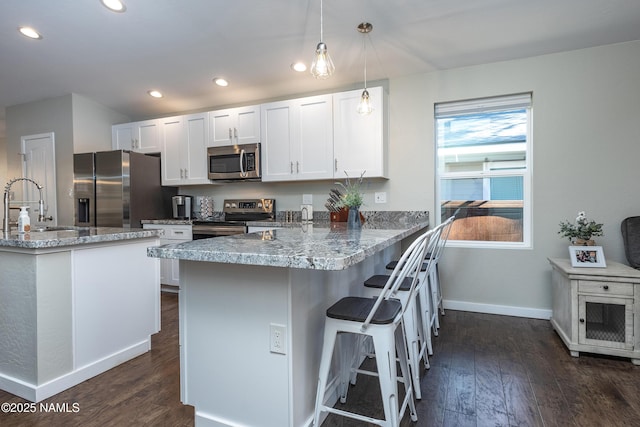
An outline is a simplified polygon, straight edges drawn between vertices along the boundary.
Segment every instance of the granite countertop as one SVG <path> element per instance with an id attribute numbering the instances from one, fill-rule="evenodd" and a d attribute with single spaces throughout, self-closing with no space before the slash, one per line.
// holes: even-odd
<path id="1" fill-rule="evenodd" d="M 211 262 L 325 270 L 342 270 L 354 265 L 377 252 L 428 226 L 428 213 L 424 216 L 416 217 L 402 221 L 382 221 L 365 223 L 360 230 L 348 230 L 345 223 L 328 223 L 291 225 L 281 229 L 214 238 L 148 248 L 147 253 L 152 257 Z"/>
<path id="2" fill-rule="evenodd" d="M 52 248 L 105 242 L 127 240 L 158 237 L 162 234 L 162 230 L 127 229 L 123 228 L 107 227 L 85 227 L 60 226 L 56 227 L 52 227 L 46 231 L 32 231 L 29 233 L 19 234 L 14 229 L 8 236 L 0 232 L 0 248 L 25 248 L 29 249 Z"/>

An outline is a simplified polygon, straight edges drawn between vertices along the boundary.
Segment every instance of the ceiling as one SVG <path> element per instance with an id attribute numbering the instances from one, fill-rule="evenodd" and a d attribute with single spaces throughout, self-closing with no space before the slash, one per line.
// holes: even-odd
<path id="1" fill-rule="evenodd" d="M 136 120 L 184 112 L 341 88 L 363 81 L 363 36 L 355 30 L 359 22 L 368 21 L 374 25 L 367 43 L 367 78 L 373 80 L 532 56 L 640 39 L 640 0 L 324 0 L 324 38 L 336 67 L 335 75 L 326 80 L 316 80 L 308 72 L 296 73 L 289 68 L 292 62 L 303 59 L 308 66 L 320 37 L 320 0 L 125 0 L 126 13 L 114 13 L 103 7 L 99 0 L 3 0 L 0 18 L 0 138 L 5 135 L 4 109 L 8 106 L 74 93 L 80 94 Z M 43 35 L 43 40 L 32 40 L 18 34 L 17 26 L 32 25 Z M 225 89 L 211 83 L 214 76 L 223 76 L 231 82 Z M 149 89 L 159 89 L 166 96 L 155 100 L 146 94 Z"/>

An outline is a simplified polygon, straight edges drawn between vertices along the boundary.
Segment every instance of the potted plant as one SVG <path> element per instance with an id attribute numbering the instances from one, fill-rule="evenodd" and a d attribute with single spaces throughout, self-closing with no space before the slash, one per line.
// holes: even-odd
<path id="1" fill-rule="evenodd" d="M 564 221 L 560 223 L 560 229 L 558 232 L 561 236 L 566 237 L 575 245 L 596 245 L 592 237 L 595 236 L 602 236 L 603 234 L 602 228 L 603 224 L 588 220 L 584 211 L 580 211 L 574 223 L 570 223 L 569 221 Z"/>
<path id="2" fill-rule="evenodd" d="M 359 209 L 363 204 L 363 195 L 361 191 L 361 187 L 365 171 L 364 170 L 358 179 L 350 179 L 345 170 L 346 179 L 344 183 L 340 182 L 336 182 L 343 190 L 342 194 L 338 203 L 338 207 L 346 208 L 349 210 L 347 222 L 348 228 L 361 228 L 361 221 Z"/>

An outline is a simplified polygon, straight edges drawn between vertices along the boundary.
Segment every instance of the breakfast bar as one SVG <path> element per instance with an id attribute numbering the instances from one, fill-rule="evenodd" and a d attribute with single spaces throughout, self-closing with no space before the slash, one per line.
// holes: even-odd
<path id="1" fill-rule="evenodd" d="M 312 420 L 326 309 L 343 296 L 360 294 L 363 280 L 370 275 L 382 272 L 387 261 L 401 252 L 403 242 L 428 226 L 428 212 L 413 212 L 405 217 L 384 221 L 368 221 L 358 230 L 347 229 L 345 223 L 299 224 L 283 228 L 240 235 L 199 240 L 147 249 L 150 257 L 180 259 L 180 350 L 182 403 L 195 406 L 196 426 L 310 426 Z"/>

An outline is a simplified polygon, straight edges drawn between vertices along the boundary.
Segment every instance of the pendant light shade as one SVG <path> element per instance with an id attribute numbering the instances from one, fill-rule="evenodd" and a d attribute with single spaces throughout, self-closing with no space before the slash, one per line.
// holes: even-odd
<path id="1" fill-rule="evenodd" d="M 363 22 L 356 27 L 358 31 L 363 34 L 363 43 L 364 65 L 364 89 L 362 93 L 360 102 L 357 108 L 357 112 L 362 115 L 367 115 L 371 113 L 373 109 L 370 100 L 369 92 L 367 90 L 367 67 L 366 44 L 366 40 L 367 34 L 371 32 L 373 28 L 372 24 Z"/>
<path id="2" fill-rule="evenodd" d="M 331 76 L 335 70 L 335 67 L 328 52 L 326 44 L 323 41 L 323 2 L 320 0 L 320 41 L 317 46 L 315 53 L 314 59 L 312 63 L 310 71 L 313 76 L 318 79 L 325 79 Z"/>
<path id="3" fill-rule="evenodd" d="M 369 94 L 366 88 L 365 88 L 362 93 L 360 103 L 359 103 L 357 108 L 357 112 L 362 115 L 366 115 L 370 114 L 373 110 L 370 100 Z"/>

